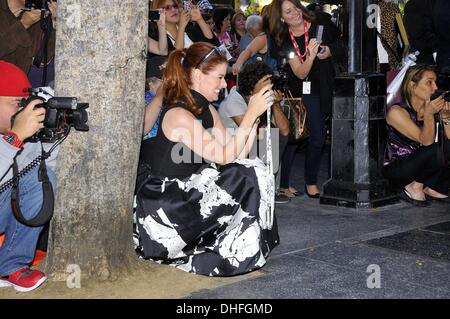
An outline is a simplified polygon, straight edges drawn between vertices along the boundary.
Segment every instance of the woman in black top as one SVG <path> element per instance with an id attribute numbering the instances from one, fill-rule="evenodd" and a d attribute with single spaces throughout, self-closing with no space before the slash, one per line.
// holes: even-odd
<path id="1" fill-rule="evenodd" d="M 332 97 L 334 76 L 333 58 L 340 58 L 344 53 L 337 43 L 339 32 L 334 24 L 324 16 L 314 16 L 303 7 L 299 0 L 275 0 L 272 4 L 270 19 L 270 31 L 279 47 L 280 58 L 288 58 L 288 64 L 289 90 L 294 97 L 302 97 L 308 113 L 307 118 L 307 124 L 310 131 L 310 137 L 307 144 L 305 164 L 305 191 L 309 197 L 319 198 L 320 192 L 317 183 L 317 177 L 320 166 L 320 158 L 326 135 L 325 126 L 326 114 L 331 112 Z M 289 187 L 289 172 L 298 145 L 290 145 L 283 156 L 281 183 L 280 188 L 286 190 L 287 194 L 292 196 L 293 191 Z M 322 42 L 318 43 L 316 38 L 319 25 L 323 26 Z"/>
<path id="2" fill-rule="evenodd" d="M 277 227 L 273 217 L 273 176 L 259 159 L 245 159 L 254 141 L 259 116 L 273 104 L 273 92 L 269 83 L 249 99 L 248 109 L 238 129 L 231 136 L 225 129 L 216 110 L 210 103 L 218 99 L 220 90 L 225 87 L 226 59 L 217 48 L 207 43 L 199 42 L 186 49 L 171 52 L 165 71 L 163 84 L 164 104 L 159 127 L 151 149 L 143 150 L 147 154 L 144 165 L 150 168 L 138 181 L 136 216 L 136 250 L 142 257 L 169 264 L 186 271 L 211 276 L 228 276 L 252 271 L 263 266 L 269 253 L 278 243 Z"/>

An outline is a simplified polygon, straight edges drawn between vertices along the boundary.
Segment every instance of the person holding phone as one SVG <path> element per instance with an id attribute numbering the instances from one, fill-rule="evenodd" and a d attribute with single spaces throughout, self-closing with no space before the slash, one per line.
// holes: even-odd
<path id="1" fill-rule="evenodd" d="M 191 4 L 191 8 L 190 12 L 184 10 L 182 6 L 177 0 L 154 0 L 151 5 L 152 9 L 164 9 L 166 33 L 166 35 L 168 46 L 168 53 L 176 49 L 180 49 L 187 48 L 194 43 L 200 41 L 208 42 L 216 45 L 218 44 L 209 25 L 205 22 L 197 5 Z M 151 30 L 150 35 L 151 38 L 157 41 L 162 35 Z"/>
<path id="2" fill-rule="evenodd" d="M 305 8 L 299 0 L 275 0 L 271 5 L 271 10 L 269 28 L 282 57 L 294 56 L 288 60 L 289 89 L 293 97 L 302 97 L 307 110 L 307 126 L 311 133 L 306 147 L 305 166 L 305 191 L 308 196 L 317 199 L 321 196 L 317 180 L 320 166 L 321 153 L 325 142 L 326 132 L 325 123 L 327 114 L 331 113 L 333 86 L 335 74 L 334 63 L 335 59 L 341 59 L 344 55 L 344 49 L 338 44 L 339 35 L 334 24 L 329 19 L 325 19 L 321 16 L 316 16 Z M 299 144 L 287 145 L 282 161 L 281 184 L 281 190 L 291 197 L 296 195 L 296 190 L 290 186 L 290 170 Z M 322 41 L 318 43 L 317 38 L 319 26 L 323 26 Z"/>
<path id="3" fill-rule="evenodd" d="M 158 30 L 158 40 L 153 39 L 149 35 L 148 40 L 148 51 L 153 54 L 158 55 L 166 56 L 168 53 L 168 43 L 166 35 L 166 27 L 165 23 L 166 17 L 164 8 L 154 10 L 150 10 L 149 14 L 149 18 L 150 22 L 156 21 L 157 26 Z"/>

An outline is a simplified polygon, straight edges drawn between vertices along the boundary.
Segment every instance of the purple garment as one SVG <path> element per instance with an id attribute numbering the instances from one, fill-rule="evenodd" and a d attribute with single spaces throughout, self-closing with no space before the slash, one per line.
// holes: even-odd
<path id="1" fill-rule="evenodd" d="M 411 155 L 413 153 L 421 146 L 418 142 L 412 140 L 402 134 L 393 127 L 387 124 L 387 143 L 386 147 L 384 165 L 387 165 L 402 157 Z M 412 121 L 421 129 L 423 125 L 423 122 L 417 119 L 417 112 L 411 107 L 402 102 L 397 104 L 398 105 L 403 108 L 407 111 Z"/>

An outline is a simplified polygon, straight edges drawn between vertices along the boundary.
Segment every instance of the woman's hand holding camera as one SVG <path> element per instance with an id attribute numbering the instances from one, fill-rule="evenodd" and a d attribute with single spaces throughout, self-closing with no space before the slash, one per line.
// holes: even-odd
<path id="1" fill-rule="evenodd" d="M 158 21 L 157 20 L 157 24 L 158 28 L 165 28 L 166 22 L 165 8 L 161 8 L 160 11 L 160 17 Z"/>
<path id="2" fill-rule="evenodd" d="M 18 138 L 22 141 L 32 136 L 40 129 L 44 127 L 43 121 L 44 122 L 46 110 L 44 108 L 40 107 L 35 108 L 35 106 L 43 103 L 44 102 L 38 99 L 32 101 L 24 108 L 17 113 L 13 118 L 13 123 L 11 131 L 17 134 Z"/>
<path id="3" fill-rule="evenodd" d="M 427 101 L 425 104 L 424 115 L 427 115 L 434 116 L 434 114 L 438 113 L 445 108 L 446 104 L 445 100 L 444 100 L 443 96 L 441 96 L 431 101 Z"/>

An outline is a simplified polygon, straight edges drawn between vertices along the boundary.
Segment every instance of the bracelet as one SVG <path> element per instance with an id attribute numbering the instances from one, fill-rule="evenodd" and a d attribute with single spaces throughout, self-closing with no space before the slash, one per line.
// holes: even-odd
<path id="1" fill-rule="evenodd" d="M 443 125 L 450 125 L 450 119 L 443 119 L 442 121 Z"/>

